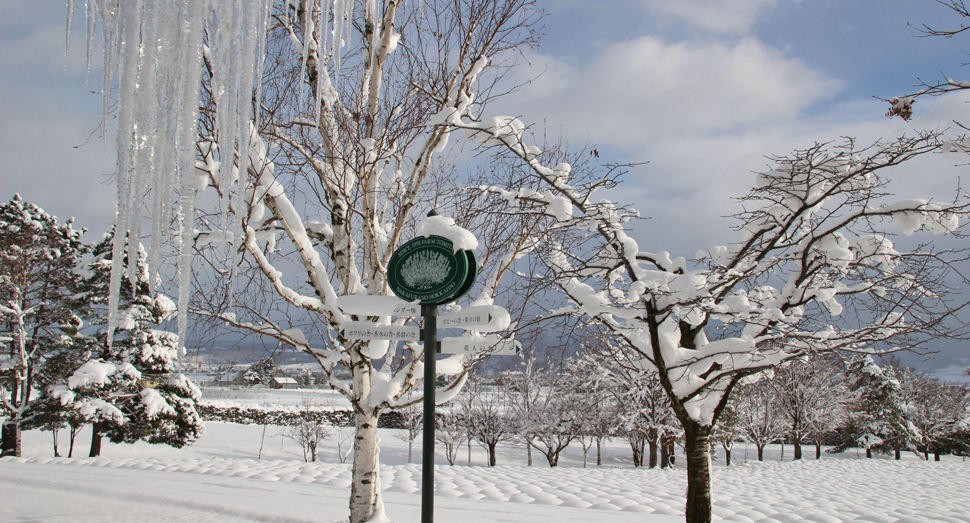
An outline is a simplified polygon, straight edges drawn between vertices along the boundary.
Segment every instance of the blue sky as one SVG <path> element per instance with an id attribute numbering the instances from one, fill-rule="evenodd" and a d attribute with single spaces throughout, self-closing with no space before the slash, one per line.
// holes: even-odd
<path id="1" fill-rule="evenodd" d="M 917 117 L 911 122 L 885 119 L 886 104 L 874 99 L 910 92 L 919 79 L 966 78 L 970 37 L 917 38 L 914 26 L 953 27 L 961 22 L 948 9 L 932 0 L 596 0 L 539 0 L 548 13 L 541 49 L 526 54 L 532 67 L 517 73 L 517 79 L 535 79 L 529 88 L 491 107 L 496 114 L 514 114 L 538 131 L 545 129 L 576 144 L 595 143 L 605 159 L 618 162 L 650 162 L 629 172 L 622 195 L 650 218 L 635 230 L 643 249 L 691 257 L 698 248 L 731 242 L 730 223 L 719 218 L 736 210 L 729 196 L 741 196 L 753 180 L 752 172 L 766 168 L 765 156 L 853 135 L 866 143 L 923 128 L 953 127 L 952 120 L 966 116 L 968 98 L 954 96 L 917 102 Z M 85 85 L 83 16 L 76 16 L 67 69 L 64 65 L 65 11 L 63 0 L 5 0 L 0 8 L 0 196 L 5 199 L 17 192 L 63 219 L 76 215 L 78 224 L 100 234 L 113 219 L 114 189 L 110 174 L 114 168 L 114 144 L 91 137 L 101 120 L 99 52 L 97 47 L 89 85 Z M 899 196 L 950 198 L 965 167 L 953 167 L 962 160 L 939 155 L 895 173 Z"/>

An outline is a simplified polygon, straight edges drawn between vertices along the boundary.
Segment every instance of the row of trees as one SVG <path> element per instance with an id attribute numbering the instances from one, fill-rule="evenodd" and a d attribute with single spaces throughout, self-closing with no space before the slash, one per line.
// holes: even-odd
<path id="1" fill-rule="evenodd" d="M 710 443 L 711 453 L 720 445 L 729 466 L 734 443 L 742 441 L 754 444 L 762 461 L 765 447 L 772 443 L 793 444 L 793 459 L 802 459 L 802 443 L 812 444 L 819 460 L 823 445 L 831 445 L 830 452 L 842 452 L 850 448 L 862 448 L 870 458 L 873 452 L 894 454 L 898 460 L 902 451 L 920 452 L 926 460 L 932 452 L 938 461 L 941 454 L 970 455 L 970 388 L 940 381 L 899 365 L 878 366 L 869 356 L 854 357 L 846 361 L 834 354 L 796 360 L 776 370 L 773 376 L 738 386 Z M 675 442 L 683 446 L 683 434 L 654 370 L 637 369 L 618 351 L 605 352 L 587 351 L 552 368 L 528 356 L 517 368 L 489 377 L 489 384 L 474 378 L 446 408 L 438 412 L 436 436 L 450 464 L 456 463 L 460 445 L 468 445 L 469 461 L 473 442 L 487 451 L 489 466 L 496 465 L 496 446 L 500 443 L 525 445 L 530 466 L 533 449 L 541 453 L 552 468 L 558 465 L 560 453 L 569 445 L 581 445 L 586 467 L 588 454 L 595 444 L 597 465 L 601 463 L 600 445 L 607 438 L 623 438 L 630 444 L 634 466 L 665 467 L 670 463 Z M 400 437 L 412 443 L 420 431 L 420 413 L 406 410 L 404 418 L 414 420 Z"/>
<path id="2" fill-rule="evenodd" d="M 98 456 L 103 436 L 114 442 L 148 441 L 180 447 L 197 439 L 205 427 L 194 406 L 201 398 L 199 389 L 175 369 L 180 350 L 176 334 L 155 328 L 174 314 L 174 304 L 163 295 L 151 293 L 145 252 L 139 248 L 135 256 L 124 251 L 127 278 L 121 288 L 121 307 L 117 313 L 118 329 L 109 335 L 106 329 L 109 272 L 111 268 L 113 235 L 107 234 L 95 245 L 86 245 L 71 221 L 62 224 L 53 216 L 16 195 L 0 207 L 0 337 L 7 349 L 1 379 L 4 414 L 2 455 L 21 455 L 21 430 L 35 428 L 53 431 L 56 455 L 58 429 L 68 428 L 72 455 L 75 437 L 83 425 L 94 424 L 90 456 Z"/>

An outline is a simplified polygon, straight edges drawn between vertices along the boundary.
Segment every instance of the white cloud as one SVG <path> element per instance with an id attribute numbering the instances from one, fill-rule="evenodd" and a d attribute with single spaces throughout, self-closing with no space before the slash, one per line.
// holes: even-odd
<path id="1" fill-rule="evenodd" d="M 729 229 L 733 222 L 722 217 L 738 212 L 740 208 L 733 198 L 742 196 L 753 184 L 756 172 L 764 171 L 769 165 L 768 156 L 789 154 L 792 150 L 808 148 L 817 142 L 843 143 L 845 137 L 855 137 L 860 148 L 881 140 L 914 133 L 916 129 L 955 129 L 950 120 L 968 114 L 964 120 L 970 121 L 967 105 L 970 95 L 949 97 L 922 100 L 918 103 L 916 117 L 910 122 L 883 117 L 886 108 L 874 100 L 832 107 L 827 113 L 797 118 L 776 124 L 752 127 L 738 133 L 726 133 L 709 136 L 672 137 L 643 143 L 638 158 L 651 163 L 632 170 L 626 178 L 622 193 L 614 196 L 625 202 L 634 204 L 649 220 L 635 226 L 635 236 L 646 250 L 668 250 L 679 255 L 691 256 L 696 250 L 733 241 L 739 236 Z M 921 198 L 949 201 L 955 194 L 960 176 L 967 174 L 966 157 L 958 154 L 930 154 L 886 171 L 882 174 L 891 180 L 890 190 L 900 199 Z"/>
<path id="2" fill-rule="evenodd" d="M 791 119 L 811 105 L 832 95 L 842 85 L 839 81 L 825 78 L 798 60 L 788 58 L 754 38 L 745 38 L 731 45 L 723 43 L 667 43 L 656 37 L 646 36 L 634 40 L 613 44 L 582 70 L 546 57 L 537 57 L 532 63 L 545 64 L 546 73 L 532 84 L 520 100 L 527 113 L 542 115 L 568 115 L 567 132 L 588 135 L 593 142 L 627 147 L 674 135 L 692 135 L 724 131 L 747 125 L 763 125 Z"/>
<path id="3" fill-rule="evenodd" d="M 716 33 L 747 34 L 760 14 L 765 10 L 773 8 L 776 4 L 776 0 L 645 0 L 646 7 L 652 13 L 683 21 L 694 28 Z"/>

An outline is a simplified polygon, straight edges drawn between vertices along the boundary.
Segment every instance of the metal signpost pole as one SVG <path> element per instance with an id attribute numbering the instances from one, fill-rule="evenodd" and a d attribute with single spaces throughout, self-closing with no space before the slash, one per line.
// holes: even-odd
<path id="1" fill-rule="evenodd" d="M 435 406 L 436 360 L 437 352 L 437 327 L 436 323 L 437 311 L 437 304 L 422 304 L 421 309 L 423 324 L 422 338 L 424 349 L 424 396 L 422 470 L 422 502 L 421 523 L 433 523 L 434 515 L 434 480 Z"/>

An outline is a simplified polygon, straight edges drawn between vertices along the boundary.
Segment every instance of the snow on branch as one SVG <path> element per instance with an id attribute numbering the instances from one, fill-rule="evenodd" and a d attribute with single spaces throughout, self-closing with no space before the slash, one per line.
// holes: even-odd
<path id="1" fill-rule="evenodd" d="M 574 306 L 566 311 L 599 322 L 662 370 L 663 383 L 697 423 L 710 424 L 733 383 L 807 353 L 832 350 L 873 351 L 873 347 L 897 338 L 902 342 L 887 351 L 913 346 L 916 338 L 945 332 L 942 320 L 963 307 L 947 300 L 948 290 L 935 276 L 950 263 L 929 251 L 899 252 L 887 233 L 874 228 L 880 219 L 896 221 L 907 235 L 922 229 L 945 234 L 955 232 L 968 209 L 965 201 L 944 204 L 912 199 L 887 204 L 889 184 L 881 173 L 916 157 L 941 150 L 945 143 L 937 133 L 924 133 L 859 149 L 851 139 L 840 145 L 818 144 L 784 157 L 774 157 L 774 168 L 757 176 L 755 187 L 741 201 L 745 210 L 735 215 L 740 241 L 698 252 L 693 266 L 662 251 L 655 254 L 643 251 L 622 225 L 632 215 L 610 201 L 594 198 L 592 191 L 570 186 L 568 179 L 530 157 L 527 162 L 545 189 L 504 190 L 491 187 L 480 189 L 527 213 L 539 205 L 548 217 L 599 236 L 598 247 L 590 249 L 584 259 L 565 254 L 559 244 L 548 245 L 548 265 L 558 285 Z M 478 126 L 462 123 L 463 127 L 489 133 L 525 160 L 521 134 L 507 124 L 504 134 L 492 124 Z M 555 198 L 563 198 L 571 204 L 569 216 L 548 210 Z M 845 317 L 845 300 L 851 300 L 854 317 Z"/>

